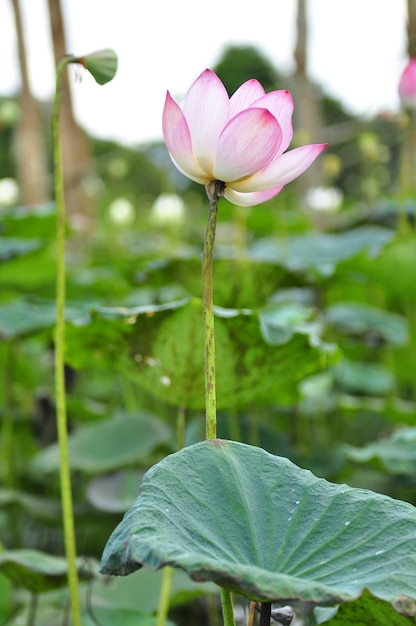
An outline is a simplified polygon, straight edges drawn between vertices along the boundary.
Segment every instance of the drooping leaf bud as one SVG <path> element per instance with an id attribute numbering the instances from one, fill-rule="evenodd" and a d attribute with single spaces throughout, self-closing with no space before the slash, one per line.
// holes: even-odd
<path id="1" fill-rule="evenodd" d="M 92 75 L 98 84 L 103 85 L 111 81 L 114 77 L 116 73 L 118 64 L 118 58 L 115 52 L 111 49 L 103 49 L 89 54 L 82 57 L 77 57 L 74 61 L 84 66 Z"/>

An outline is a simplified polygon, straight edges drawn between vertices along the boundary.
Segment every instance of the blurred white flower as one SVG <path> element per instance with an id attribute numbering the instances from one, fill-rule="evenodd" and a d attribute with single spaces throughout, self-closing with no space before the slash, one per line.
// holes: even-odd
<path id="1" fill-rule="evenodd" d="M 125 198 L 121 197 L 116 199 L 111 203 L 109 207 L 108 212 L 109 217 L 112 222 L 118 225 L 127 225 L 133 222 L 135 218 L 135 207 L 133 203 L 129 200 Z"/>
<path id="2" fill-rule="evenodd" d="M 332 187 L 316 187 L 309 190 L 306 195 L 306 203 L 308 208 L 317 211 L 330 213 L 335 212 L 340 208 L 343 198 L 343 194 L 340 189 Z"/>
<path id="3" fill-rule="evenodd" d="M 178 224 L 184 221 L 185 215 L 185 205 L 183 199 L 176 194 L 160 194 L 151 207 L 151 219 L 154 223 L 170 225 Z"/>
<path id="4" fill-rule="evenodd" d="M 19 199 L 19 188 L 18 184 L 16 180 L 12 178 L 4 178 L 0 180 L 0 207 L 4 207 L 6 208 L 14 206 L 18 203 Z"/>
<path id="5" fill-rule="evenodd" d="M 113 157 L 109 162 L 106 169 L 111 178 L 116 179 L 121 179 L 125 178 L 128 173 L 129 169 L 129 165 L 126 159 L 119 157 Z"/>

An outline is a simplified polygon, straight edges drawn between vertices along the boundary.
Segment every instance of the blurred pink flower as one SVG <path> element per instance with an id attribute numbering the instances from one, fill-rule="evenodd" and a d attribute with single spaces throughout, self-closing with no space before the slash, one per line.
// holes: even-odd
<path id="1" fill-rule="evenodd" d="M 403 72 L 399 84 L 399 93 L 401 100 L 403 104 L 406 108 L 416 108 L 416 58 L 410 59 Z"/>
<path id="2" fill-rule="evenodd" d="M 292 124 L 293 102 L 291 94 L 286 89 L 267 93 L 256 79 L 248 80 L 229 98 L 224 85 L 214 72 L 207 68 L 192 84 L 186 95 L 182 110 L 167 92 L 162 121 L 164 139 L 172 160 L 179 171 L 192 180 L 205 185 L 215 180 L 225 183 L 224 196 L 232 203 L 242 206 L 252 206 L 268 200 L 278 194 L 284 186 L 304 172 L 328 144 L 311 144 L 285 152 L 291 142 L 293 134 Z"/>

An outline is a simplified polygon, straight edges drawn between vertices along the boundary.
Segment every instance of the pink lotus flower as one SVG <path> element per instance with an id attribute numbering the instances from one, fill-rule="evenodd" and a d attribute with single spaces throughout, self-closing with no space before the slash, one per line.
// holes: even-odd
<path id="1" fill-rule="evenodd" d="M 402 102 L 405 107 L 410 108 L 416 108 L 416 59 L 414 58 L 409 61 L 402 74 L 399 84 L 399 94 Z"/>
<path id="2" fill-rule="evenodd" d="M 291 94 L 285 90 L 274 91 L 266 94 L 259 82 L 254 79 L 247 81 L 229 98 L 224 85 L 214 72 L 207 68 L 193 83 L 187 92 L 182 110 L 167 92 L 162 121 L 163 135 L 172 160 L 179 171 L 192 180 L 205 185 L 216 180 L 225 183 L 224 195 L 230 202 L 242 206 L 252 206 L 268 200 L 278 194 L 284 186 L 304 172 L 328 144 L 314 144 L 304 146 L 285 152 L 293 137 L 292 123 L 293 103 Z"/>

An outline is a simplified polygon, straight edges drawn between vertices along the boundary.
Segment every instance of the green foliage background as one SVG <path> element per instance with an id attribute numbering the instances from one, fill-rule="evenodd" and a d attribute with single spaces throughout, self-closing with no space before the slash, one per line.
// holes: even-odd
<path id="1" fill-rule="evenodd" d="M 338 187 L 345 195 L 340 209 L 333 213 L 311 210 L 295 182 L 269 203 L 246 210 L 221 202 L 214 269 L 219 361 L 219 436 L 257 445 L 283 456 L 329 480 L 372 489 L 416 505 L 416 373 L 415 198 L 400 190 L 398 171 L 404 120 L 379 118 L 365 122 L 354 118 L 335 100 L 323 94 L 322 106 L 325 123 L 332 133 L 341 124 L 348 130 L 323 155 L 325 184 Z M 101 608 L 108 589 L 120 611 L 142 610 L 143 624 L 153 624 L 160 579 L 154 572 L 153 582 L 105 581 L 96 574 L 96 565 L 109 534 L 135 497 L 143 471 L 175 449 L 203 438 L 203 410 L 200 284 L 200 260 L 207 208 L 204 190 L 183 178 L 172 166 L 163 145 L 130 148 L 91 138 L 95 157 L 94 200 L 84 229 L 71 217 L 68 227 L 67 382 L 78 549 L 96 579 L 96 602 Z M 54 205 L 35 208 L 9 207 L 0 208 L 0 299 L 1 537 L 5 551 L 35 549 L 58 558 L 63 552 L 58 483 L 52 366 L 55 282 Z M 230 49 L 216 68 L 230 91 L 254 74 L 267 89 L 286 87 L 284 78 L 255 49 Z M 199 587 L 178 573 L 174 589 L 172 618 L 178 624 L 219 623 L 212 587 Z M 20 567 L 0 573 L 0 623 L 15 624 L 32 610 L 25 573 Z M 54 573 L 47 564 L 41 580 L 50 591 L 39 598 L 39 624 L 55 624 L 64 604 L 64 591 L 57 591 Z M 4 178 L 14 175 L 11 147 L 13 128 L 9 100 L 0 101 L 0 169 Z M 152 589 L 152 601 L 132 606 L 132 596 L 145 583 Z M 348 624 L 348 606 L 330 621 Z M 121 198 L 130 211 L 118 215 L 113 203 Z M 166 193 L 163 212 L 155 212 L 155 200 Z M 135 423 L 135 438 L 128 437 L 130 423 Z M 173 194 L 179 194 L 183 203 L 179 211 Z"/>

